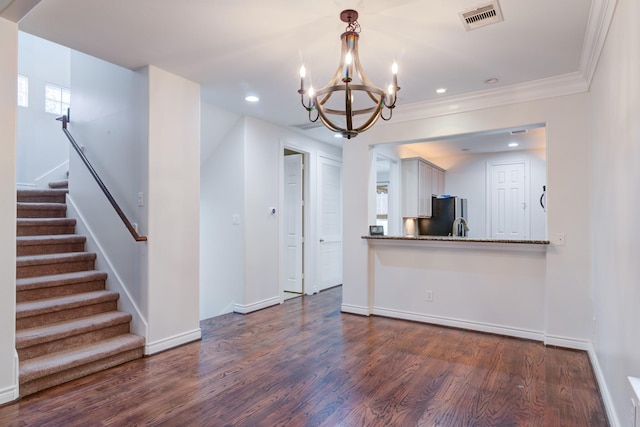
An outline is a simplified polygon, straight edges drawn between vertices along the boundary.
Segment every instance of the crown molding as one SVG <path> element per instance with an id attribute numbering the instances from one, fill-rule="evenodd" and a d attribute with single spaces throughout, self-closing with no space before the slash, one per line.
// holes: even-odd
<path id="1" fill-rule="evenodd" d="M 533 81 L 433 100 L 397 106 L 394 111 L 394 122 L 400 122 L 465 112 L 506 105 L 580 93 L 588 91 L 600 57 L 613 16 L 617 0 L 592 0 L 578 71 L 566 74 Z"/>
<path id="2" fill-rule="evenodd" d="M 582 74 L 577 72 L 493 89 L 474 92 L 457 96 L 453 96 L 437 100 L 421 102 L 397 106 L 394 112 L 394 122 L 399 122 L 446 115 L 512 104 L 586 92 L 588 88 L 588 84 Z"/>
<path id="3" fill-rule="evenodd" d="M 579 69 L 581 73 L 585 78 L 589 87 L 595 72 L 609 29 L 617 2 L 617 0 L 593 0 L 592 2 L 584 40 Z"/>

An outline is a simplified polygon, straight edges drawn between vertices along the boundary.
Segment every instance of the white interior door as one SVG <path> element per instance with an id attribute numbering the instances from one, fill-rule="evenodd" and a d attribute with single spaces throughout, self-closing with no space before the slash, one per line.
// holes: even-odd
<path id="1" fill-rule="evenodd" d="M 487 216 L 490 229 L 490 237 L 509 240 L 527 239 L 529 214 L 527 183 L 528 179 L 526 175 L 528 168 L 525 162 L 514 162 L 512 163 L 494 163 L 488 165 L 489 187 L 487 205 L 488 209 Z"/>
<path id="2" fill-rule="evenodd" d="M 318 264 L 319 290 L 342 284 L 342 167 L 341 163 L 331 159 L 320 157 L 319 162 L 319 228 L 319 257 Z"/>
<path id="3" fill-rule="evenodd" d="M 290 292 L 303 293 L 303 184 L 302 180 L 303 172 L 303 154 L 285 155 L 284 160 L 284 221 L 285 263 L 284 290 Z"/>

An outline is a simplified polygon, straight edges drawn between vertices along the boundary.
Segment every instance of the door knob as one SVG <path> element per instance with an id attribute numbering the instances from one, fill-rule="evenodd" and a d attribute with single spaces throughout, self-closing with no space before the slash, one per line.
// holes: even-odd
<path id="1" fill-rule="evenodd" d="M 321 244 L 322 243 L 324 242 L 324 239 L 321 239 L 319 240 Z"/>

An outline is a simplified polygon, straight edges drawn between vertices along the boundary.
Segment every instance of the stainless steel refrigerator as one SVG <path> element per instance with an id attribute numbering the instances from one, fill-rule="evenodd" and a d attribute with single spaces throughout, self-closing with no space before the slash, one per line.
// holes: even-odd
<path id="1" fill-rule="evenodd" d="M 456 197 L 432 197 L 432 218 L 419 218 L 418 223 L 419 235 L 446 236 L 454 236 L 463 237 L 467 236 L 468 231 L 467 214 L 467 199 Z M 454 230 L 454 221 L 458 218 L 463 218 L 463 220 L 459 219 Z"/>

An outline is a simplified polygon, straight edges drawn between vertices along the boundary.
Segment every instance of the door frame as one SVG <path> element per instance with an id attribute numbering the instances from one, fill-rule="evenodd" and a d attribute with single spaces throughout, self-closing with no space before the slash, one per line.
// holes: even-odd
<path id="1" fill-rule="evenodd" d="M 284 171 L 284 150 L 287 149 L 303 155 L 303 183 L 302 187 L 304 204 L 303 209 L 303 250 L 302 265 L 303 277 L 302 282 L 303 294 L 310 295 L 314 293 L 311 285 L 313 277 L 311 273 L 313 245 L 309 244 L 311 235 L 310 196 L 310 167 L 311 153 L 293 144 L 287 143 L 281 140 L 279 146 L 280 151 L 279 162 L 279 179 L 278 196 L 279 212 L 284 212 L 284 186 L 285 182 Z M 278 284 L 280 302 L 284 303 L 284 283 L 286 271 L 285 260 L 286 243 L 282 231 L 284 228 L 284 215 L 279 215 L 278 250 L 279 255 Z"/>

